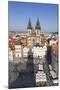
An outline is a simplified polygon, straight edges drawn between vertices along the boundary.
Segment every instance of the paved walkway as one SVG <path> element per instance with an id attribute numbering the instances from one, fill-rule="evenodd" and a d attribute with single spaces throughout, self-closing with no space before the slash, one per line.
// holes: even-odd
<path id="1" fill-rule="evenodd" d="M 23 72 L 25 73 L 20 73 L 19 77 L 11 84 L 10 88 L 20 88 L 31 87 L 35 87 L 36 86 L 35 83 L 34 72 Z"/>
<path id="2" fill-rule="evenodd" d="M 46 73 L 47 81 L 46 86 L 52 86 L 53 84 L 51 76 L 49 70 L 48 63 L 46 59 L 45 60 L 45 61 L 43 65 L 44 71 Z"/>
<path id="3" fill-rule="evenodd" d="M 19 75 L 17 78 L 13 83 L 11 83 L 11 85 L 9 86 L 9 88 L 25 88 L 25 87 L 35 87 L 36 85 L 35 85 L 35 77 L 34 77 L 34 64 L 33 64 L 33 58 L 30 59 L 30 58 L 28 58 L 28 61 L 26 65 L 26 69 L 25 72 L 19 72 Z M 28 71 L 28 69 L 31 69 L 31 71 Z M 29 64 L 29 62 L 31 63 Z M 31 62 L 30 61 L 31 61 Z"/>
<path id="4" fill-rule="evenodd" d="M 20 72 L 19 75 L 16 80 L 12 83 L 11 84 L 9 88 L 19 88 L 32 87 L 36 87 L 35 79 L 34 72 L 34 66 L 33 57 L 31 60 L 31 64 L 29 64 L 30 60 L 29 58 L 27 63 L 25 72 Z M 42 60 L 38 61 L 42 64 L 43 64 L 44 71 L 46 74 L 47 79 L 47 83 L 46 86 L 52 86 L 53 84 L 49 71 L 48 63 L 46 59 L 44 60 Z M 31 70 L 29 73 L 28 68 L 32 69 Z"/>

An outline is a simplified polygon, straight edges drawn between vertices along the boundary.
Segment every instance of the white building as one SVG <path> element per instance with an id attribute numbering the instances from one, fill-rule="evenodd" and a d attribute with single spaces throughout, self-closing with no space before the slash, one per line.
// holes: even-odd
<path id="1" fill-rule="evenodd" d="M 45 46 L 41 47 L 34 47 L 32 48 L 33 56 L 35 57 L 39 57 L 44 58 L 46 54 L 47 48 L 48 47 Z"/>
<path id="2" fill-rule="evenodd" d="M 46 74 L 45 75 L 44 71 L 39 71 L 35 74 L 35 78 L 36 84 L 37 86 L 44 85 L 45 85 L 47 81 Z"/>
<path id="3" fill-rule="evenodd" d="M 20 45 L 15 45 L 15 57 L 17 57 L 21 58 L 22 56 L 22 46 Z"/>
<path id="4" fill-rule="evenodd" d="M 23 57 L 28 57 L 28 54 L 29 48 L 25 47 L 23 49 Z"/>
<path id="5" fill-rule="evenodd" d="M 8 50 L 8 59 L 9 61 L 13 61 L 13 52 L 10 47 Z"/>

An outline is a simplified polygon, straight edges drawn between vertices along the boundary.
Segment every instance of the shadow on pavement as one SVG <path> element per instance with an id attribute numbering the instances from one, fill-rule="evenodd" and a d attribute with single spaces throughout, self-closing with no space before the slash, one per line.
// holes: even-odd
<path id="1" fill-rule="evenodd" d="M 34 87 L 36 86 L 35 83 L 34 68 L 33 57 L 33 55 L 32 51 L 33 50 L 29 49 L 28 54 L 28 59 L 27 57 L 28 61 L 27 59 L 26 70 L 23 72 L 19 72 L 19 75 L 16 80 L 12 82 L 9 86 L 9 88 L 21 88 Z"/>

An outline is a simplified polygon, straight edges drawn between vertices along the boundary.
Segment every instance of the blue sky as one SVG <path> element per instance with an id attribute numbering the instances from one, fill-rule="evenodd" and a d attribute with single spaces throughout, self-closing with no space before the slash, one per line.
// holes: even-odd
<path id="1" fill-rule="evenodd" d="M 41 30 L 45 32 L 52 32 L 57 31 L 58 27 L 58 22 L 57 24 L 58 20 L 58 5 L 56 4 L 42 4 L 40 3 L 36 4 L 38 3 L 33 3 L 21 2 L 9 1 L 8 4 L 8 23 L 9 31 L 22 31 L 27 30 L 27 25 L 30 17 L 32 25 L 33 28 L 35 28 L 36 23 L 38 17 L 40 22 L 41 28 Z"/>

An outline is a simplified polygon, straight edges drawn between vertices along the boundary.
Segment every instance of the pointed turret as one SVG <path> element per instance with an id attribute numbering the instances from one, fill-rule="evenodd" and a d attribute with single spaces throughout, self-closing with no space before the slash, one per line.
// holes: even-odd
<path id="1" fill-rule="evenodd" d="M 27 29 L 32 29 L 32 27 L 30 19 L 29 20 L 28 24 Z"/>
<path id="2" fill-rule="evenodd" d="M 41 31 L 40 21 L 39 23 L 39 19 L 38 17 L 36 24 L 35 29 L 40 29 Z"/>
<path id="3" fill-rule="evenodd" d="M 39 18 L 37 18 L 37 20 L 35 28 L 36 36 L 40 36 L 41 30 L 40 21 L 39 23 Z"/>
<path id="4" fill-rule="evenodd" d="M 31 36 L 32 34 L 32 27 L 30 19 L 29 20 L 27 28 L 28 32 L 28 36 Z"/>

